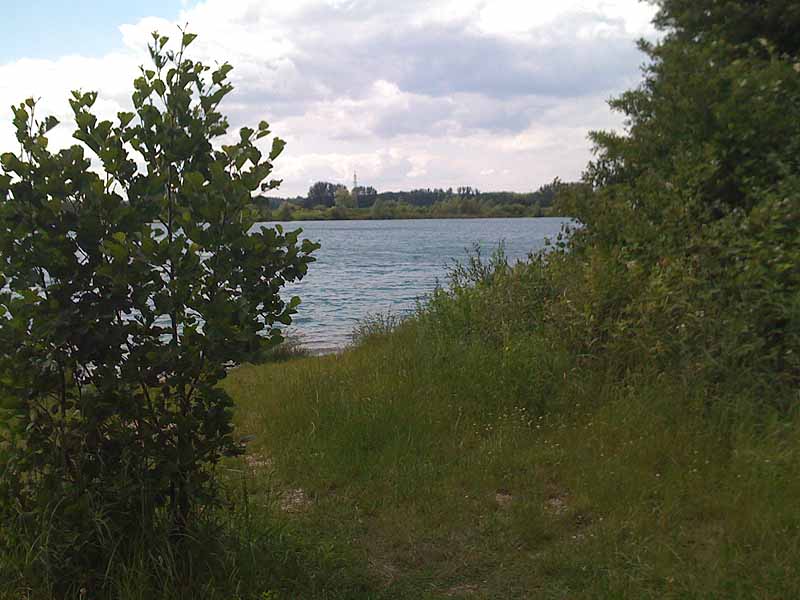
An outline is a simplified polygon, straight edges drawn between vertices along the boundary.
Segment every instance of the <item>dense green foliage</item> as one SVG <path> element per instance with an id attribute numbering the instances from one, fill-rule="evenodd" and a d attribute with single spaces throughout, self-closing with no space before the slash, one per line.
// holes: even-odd
<path id="1" fill-rule="evenodd" d="M 585 176 L 596 192 L 574 195 L 561 208 L 584 224 L 573 236 L 569 248 L 584 263 L 580 277 L 586 281 L 578 306 L 585 319 L 580 328 L 587 350 L 613 346 L 663 362 L 677 361 L 691 373 L 722 380 L 739 371 L 755 375 L 772 394 L 779 385 L 794 386 L 800 381 L 800 45 L 797 36 L 799 14 L 794 3 L 780 1 L 742 2 L 691 2 L 664 0 L 656 21 L 666 32 L 659 44 L 640 44 L 650 58 L 641 86 L 616 98 L 611 105 L 627 117 L 627 134 L 594 133 L 598 159 L 590 164 Z"/>
<path id="2" fill-rule="evenodd" d="M 30 577 L 48 582 L 54 595 L 73 595 L 83 586 L 95 595 L 112 560 L 163 525 L 179 537 L 191 528 L 194 517 L 218 499 L 211 470 L 223 456 L 240 451 L 232 436 L 231 399 L 217 385 L 231 366 L 250 359 L 281 339 L 276 323 L 288 324 L 299 300 L 283 301 L 278 294 L 284 284 L 304 277 L 315 245 L 279 228 L 252 230 L 251 193 L 275 187 L 276 181 L 262 185 L 284 144 L 276 137 L 266 158 L 254 143 L 269 134 L 268 125 L 240 129 L 238 142 L 216 148 L 211 142 L 227 133 L 227 123 L 217 106 L 232 89 L 225 77 L 232 67 L 225 63 L 206 76 L 210 69 L 183 56 L 194 35 L 186 33 L 177 52 L 166 49 L 167 38 L 155 34 L 150 49 L 153 65 L 134 82 L 133 112 L 118 114 L 118 122 L 99 121 L 90 111 L 97 94 L 74 92 L 71 102 L 81 143 L 54 154 L 48 151 L 46 133 L 58 123 L 52 116 L 37 122 L 32 99 L 13 109 L 20 153 L 3 153 L 0 180 L 0 516 L 0 554 L 26 555 L 25 573 L 2 573 L 5 580 Z M 102 175 L 90 169 L 89 149 L 102 167 Z"/>

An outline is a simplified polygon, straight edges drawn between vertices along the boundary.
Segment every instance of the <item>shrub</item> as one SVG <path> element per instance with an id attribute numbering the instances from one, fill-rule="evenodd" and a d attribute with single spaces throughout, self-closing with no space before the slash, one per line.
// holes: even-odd
<path id="1" fill-rule="evenodd" d="M 357 346 L 366 343 L 370 340 L 385 337 L 398 329 L 406 320 L 404 316 L 388 312 L 377 312 L 375 313 L 369 313 L 355 324 L 350 334 L 351 346 Z"/>
<path id="2" fill-rule="evenodd" d="M 58 569 L 51 577 L 75 589 L 104 568 L 121 540 L 132 540 L 164 522 L 178 535 L 187 529 L 193 517 L 216 500 L 212 469 L 222 456 L 239 451 L 232 434 L 230 397 L 216 385 L 231 367 L 281 340 L 276 323 L 288 324 L 300 299 L 283 300 L 278 293 L 284 284 L 304 277 L 315 245 L 279 228 L 255 229 L 251 213 L 251 193 L 276 187 L 277 181 L 264 183 L 285 143 L 274 137 L 268 157 L 254 143 L 270 134 L 267 123 L 239 129 L 238 139 L 224 146 L 211 143 L 227 134 L 228 123 L 217 107 L 232 88 L 225 78 L 232 67 L 226 63 L 213 70 L 184 56 L 195 35 L 184 32 L 177 52 L 166 49 L 167 38 L 154 33 L 150 51 L 153 64 L 134 81 L 133 112 L 118 113 L 118 122 L 99 120 L 90 112 L 98 94 L 74 92 L 71 102 L 77 126 L 74 136 L 88 148 L 102 167 L 102 175 L 92 170 L 83 146 L 75 145 L 52 155 L 46 134 L 58 123 L 53 117 L 37 120 L 32 99 L 13 109 L 20 153 L 3 153 L 0 188 L 0 503 L 8 537 L 12 522 L 23 528 L 31 553 Z"/>
<path id="3" fill-rule="evenodd" d="M 734 1 L 721 4 L 667 0 L 660 3 L 656 23 L 664 32 L 658 43 L 640 43 L 649 58 L 641 85 L 610 102 L 612 107 L 626 116 L 626 135 L 604 132 L 593 133 L 597 158 L 586 168 L 585 179 L 594 191 L 574 190 L 563 197 L 559 209 L 585 225 L 572 236 L 569 247 L 577 278 L 591 283 L 568 298 L 584 307 L 587 337 L 603 350 L 645 357 L 662 365 L 677 365 L 714 383 L 736 377 L 772 390 L 776 384 L 795 389 L 800 379 L 800 225 L 797 206 L 800 189 L 800 44 L 796 35 L 788 35 L 799 15 L 785 14 L 769 2 L 757 4 Z"/>
<path id="4" fill-rule="evenodd" d="M 427 326 L 423 329 L 436 336 L 469 342 L 476 338 L 495 349 L 507 347 L 514 337 L 526 336 L 535 331 L 540 333 L 545 321 L 545 309 L 549 307 L 553 299 L 552 276 L 554 265 L 550 265 L 547 252 L 538 252 L 529 256 L 528 260 L 509 264 L 502 242 L 487 259 L 483 256 L 479 245 L 475 244 L 464 262 L 454 262 L 447 273 L 447 286 L 438 286 L 418 313 Z"/>

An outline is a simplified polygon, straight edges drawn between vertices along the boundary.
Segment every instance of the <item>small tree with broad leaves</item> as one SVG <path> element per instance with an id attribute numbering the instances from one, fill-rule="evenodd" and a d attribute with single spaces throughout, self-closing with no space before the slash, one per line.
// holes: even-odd
<path id="1" fill-rule="evenodd" d="M 266 121 L 228 137 L 228 123 L 217 107 L 232 88 L 226 77 L 232 67 L 226 63 L 213 70 L 184 56 L 195 35 L 184 32 L 178 51 L 167 50 L 168 38 L 155 34 L 149 47 L 153 65 L 134 81 L 133 112 L 119 112 L 117 121 L 100 120 L 90 112 L 98 94 L 74 92 L 70 101 L 77 126 L 74 137 L 84 143 L 51 154 L 46 135 L 58 122 L 53 116 L 37 121 L 33 99 L 12 109 L 20 153 L 2 153 L 0 181 L 0 495 L 3 518 L 33 527 L 56 524 L 64 533 L 60 548 L 50 536 L 48 552 L 60 552 L 63 565 L 103 563 L 101 537 L 135 533 L 166 521 L 174 531 L 184 531 L 193 515 L 216 499 L 212 467 L 223 457 L 239 451 L 232 434 L 232 400 L 217 386 L 229 367 L 247 360 L 281 339 L 278 324 L 288 324 L 300 299 L 283 300 L 279 293 L 284 284 L 303 278 L 317 246 L 279 228 L 256 228 L 251 211 L 251 194 L 277 187 L 280 181 L 265 181 L 285 143 L 276 136 L 266 157 L 255 142 L 271 134 Z M 85 147 L 95 156 L 97 169 L 91 170 Z"/>

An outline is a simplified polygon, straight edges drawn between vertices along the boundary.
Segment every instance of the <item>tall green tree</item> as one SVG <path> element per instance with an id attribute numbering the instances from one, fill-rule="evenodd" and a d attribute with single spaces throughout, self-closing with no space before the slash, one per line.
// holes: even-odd
<path id="1" fill-rule="evenodd" d="M 337 186 L 335 193 L 335 206 L 342 208 L 353 208 L 355 205 L 354 198 L 345 186 Z"/>
<path id="2" fill-rule="evenodd" d="M 317 181 L 309 189 L 304 205 L 307 208 L 312 208 L 316 206 L 330 207 L 335 204 L 335 194 L 337 189 L 337 185 L 329 182 Z"/>

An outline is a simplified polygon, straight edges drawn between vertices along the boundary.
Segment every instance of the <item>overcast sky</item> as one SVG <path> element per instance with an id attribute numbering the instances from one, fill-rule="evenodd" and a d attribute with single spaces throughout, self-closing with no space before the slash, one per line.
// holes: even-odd
<path id="1" fill-rule="evenodd" d="M 221 0 L 189 1 L 28 0 L 4 12 L 0 33 L 0 151 L 16 149 L 7 107 L 30 96 L 41 97 L 41 112 L 56 115 L 63 123 L 50 138 L 54 147 L 71 144 L 71 113 L 67 101 L 70 89 L 99 90 L 97 112 L 107 118 L 130 106 L 131 81 L 148 58 L 145 47 L 153 29 L 179 39 L 178 24 L 200 35 L 191 47 L 194 57 L 210 63 L 229 61 L 234 67 L 231 77 L 235 90 L 221 106 L 234 128 L 266 119 L 289 145 L 276 163 L 275 176 L 284 179 L 280 195 L 303 194 L 318 179 L 350 184 L 356 169 L 360 183 L 384 190 L 470 185 L 485 190 L 530 191 L 558 176 L 565 180 L 577 179 L 590 156 L 588 130 L 620 127 L 622 120 L 607 109 L 606 99 L 637 83 L 644 58 L 635 47 L 636 38 L 654 36 L 650 21 L 656 9 L 635 0 Z"/>

